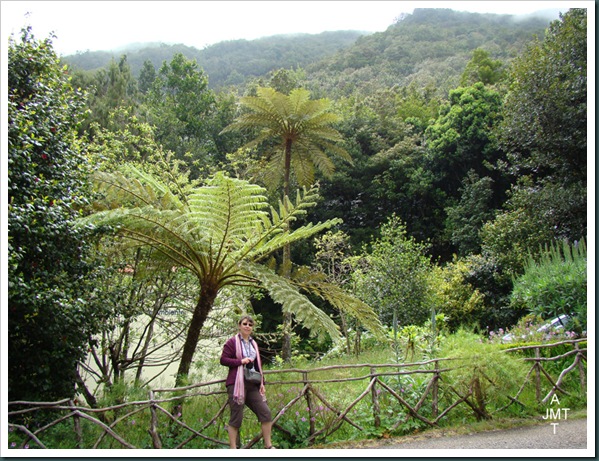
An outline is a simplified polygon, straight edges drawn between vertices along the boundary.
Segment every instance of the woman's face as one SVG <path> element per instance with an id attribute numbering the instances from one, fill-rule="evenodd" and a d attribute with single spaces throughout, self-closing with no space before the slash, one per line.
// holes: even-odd
<path id="1" fill-rule="evenodd" d="M 244 318 L 239 324 L 239 328 L 241 333 L 245 335 L 250 335 L 253 330 L 254 323 L 251 319 Z"/>

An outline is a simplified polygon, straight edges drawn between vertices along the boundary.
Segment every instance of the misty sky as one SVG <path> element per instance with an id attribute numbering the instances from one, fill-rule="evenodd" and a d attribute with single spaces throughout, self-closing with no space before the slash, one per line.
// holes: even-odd
<path id="1" fill-rule="evenodd" d="M 53 40 L 54 48 L 58 54 L 66 55 L 81 51 L 109 50 L 133 43 L 146 42 L 181 43 L 199 48 L 225 40 L 248 39 L 287 33 L 317 33 L 336 30 L 385 31 L 401 13 L 411 13 L 414 8 L 449 8 L 459 11 L 506 14 L 523 14 L 548 9 L 558 9 L 563 12 L 572 7 L 594 8 L 594 2 L 586 1 L 253 1 L 77 1 L 3 1 L 1 5 L 2 37 L 5 44 L 11 34 L 18 35 L 23 26 L 30 25 L 36 39 L 46 39 L 52 31 L 57 37 Z"/>

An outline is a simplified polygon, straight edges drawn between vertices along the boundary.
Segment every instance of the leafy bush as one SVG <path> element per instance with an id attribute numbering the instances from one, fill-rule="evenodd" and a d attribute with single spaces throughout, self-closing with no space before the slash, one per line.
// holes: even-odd
<path id="1" fill-rule="evenodd" d="M 578 332 L 586 331 L 587 303 L 586 246 L 584 240 L 572 245 L 564 242 L 561 248 L 553 244 L 545 249 L 537 260 L 530 258 L 525 266 L 525 273 L 515 280 L 510 304 L 515 308 L 527 311 L 547 319 L 557 317 L 562 314 L 568 314 L 575 319 L 575 327 Z"/>
<path id="2" fill-rule="evenodd" d="M 466 279 L 471 271 L 470 266 L 467 261 L 456 259 L 443 267 L 435 266 L 430 273 L 430 289 L 434 294 L 438 308 L 446 317 L 445 321 L 450 328 L 454 330 L 463 325 L 472 325 L 476 323 L 476 313 L 484 309 L 484 295 Z"/>
<path id="3" fill-rule="evenodd" d="M 89 337 L 101 328 L 106 313 L 102 289 L 95 279 L 102 270 L 101 264 L 93 260 L 94 252 L 90 242 L 92 229 L 77 227 L 75 221 L 83 207 L 87 205 L 91 193 L 88 180 L 90 166 L 77 135 L 78 124 L 84 119 L 84 95 L 72 87 L 68 76 L 53 48 L 50 38 L 39 43 L 27 28 L 19 41 L 10 39 L 8 53 L 8 196 L 5 200 L 8 206 L 8 342 L 8 400 L 52 400 L 74 395 L 77 361 L 84 358 Z"/>
<path id="4" fill-rule="evenodd" d="M 427 279 L 431 265 L 430 258 L 426 254 L 429 245 L 418 242 L 408 235 L 406 226 L 399 217 L 393 215 L 381 228 L 381 236 L 371 244 L 371 250 L 364 248 L 364 257 L 352 259 L 353 271 L 352 275 L 356 294 L 368 304 L 377 307 L 381 322 L 388 325 L 422 325 L 427 319 L 430 311 L 429 293 Z"/>

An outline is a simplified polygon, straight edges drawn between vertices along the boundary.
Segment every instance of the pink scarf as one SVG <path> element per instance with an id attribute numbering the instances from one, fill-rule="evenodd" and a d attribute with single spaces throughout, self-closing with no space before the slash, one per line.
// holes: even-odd
<path id="1" fill-rule="evenodd" d="M 245 401 L 245 390 L 243 365 L 240 365 L 237 370 L 234 388 L 234 402 L 240 405 L 243 405 Z M 241 334 L 235 335 L 236 358 L 241 360 L 243 357 L 241 345 Z M 260 355 L 257 343 L 250 337 L 250 341 L 256 352 L 256 358 L 261 376 L 262 374 L 262 367 Z"/>

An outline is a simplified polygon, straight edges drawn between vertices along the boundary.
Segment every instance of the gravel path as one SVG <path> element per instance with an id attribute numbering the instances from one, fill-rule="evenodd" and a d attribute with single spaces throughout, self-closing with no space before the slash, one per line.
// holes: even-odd
<path id="1" fill-rule="evenodd" d="M 594 423 L 591 427 L 591 443 L 587 444 L 587 420 L 586 415 L 575 416 L 568 419 L 524 422 L 518 427 L 475 432 L 468 434 L 458 434 L 451 430 L 431 429 L 420 434 L 393 438 L 334 443 L 313 448 L 338 450 L 349 456 L 362 456 L 363 450 L 377 450 L 369 453 L 371 457 L 423 456 L 427 457 L 440 456 L 446 457 L 467 456 L 481 456 L 474 451 L 459 452 L 456 450 L 496 450 L 482 456 L 517 456 L 574 457 L 595 457 Z M 409 454 L 401 455 L 384 452 L 379 450 L 415 450 Z M 442 453 L 427 450 L 455 450 Z M 517 452 L 508 450 L 531 450 Z"/>
<path id="2" fill-rule="evenodd" d="M 555 426 L 549 422 L 539 425 L 502 430 L 496 430 L 481 432 L 465 435 L 443 436 L 438 434 L 433 437 L 422 436 L 416 440 L 412 439 L 396 443 L 396 442 L 375 447 L 363 447 L 367 448 L 394 449 L 587 449 L 587 419 L 572 419 L 568 420 L 554 421 Z"/>

